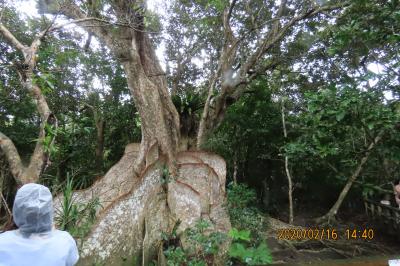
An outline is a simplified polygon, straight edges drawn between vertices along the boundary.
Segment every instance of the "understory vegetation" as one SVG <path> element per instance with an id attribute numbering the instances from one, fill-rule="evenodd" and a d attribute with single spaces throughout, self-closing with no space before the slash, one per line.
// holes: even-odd
<path id="1" fill-rule="evenodd" d="M 74 189 L 73 184 L 73 179 L 69 179 L 67 178 L 64 190 L 63 190 L 61 207 L 56 214 L 55 222 L 58 228 L 70 232 L 72 236 L 82 239 L 86 236 L 94 222 L 96 217 L 96 213 L 101 206 L 100 205 L 98 198 L 92 198 L 89 202 L 85 204 L 79 203 L 74 199 L 73 194 Z"/>
<path id="2" fill-rule="evenodd" d="M 178 223 L 171 234 L 163 233 L 163 239 L 164 243 L 163 248 L 164 253 L 168 266 L 178 266 L 183 265 L 198 266 L 213 265 L 215 256 L 219 256 L 220 248 L 225 238 L 230 238 L 232 242 L 228 252 L 229 258 L 226 265 L 264 265 L 269 264 L 273 261 L 269 250 L 265 242 L 265 231 L 264 216 L 254 205 L 256 203 L 256 195 L 255 191 L 242 184 L 237 185 L 230 184 L 227 191 L 228 197 L 228 201 L 227 206 L 232 224 L 232 228 L 229 234 L 210 232 L 210 223 L 205 220 L 201 220 L 196 223 L 194 227 L 186 230 L 185 234 L 190 248 L 185 250 L 178 238 L 176 230 L 179 225 Z"/>

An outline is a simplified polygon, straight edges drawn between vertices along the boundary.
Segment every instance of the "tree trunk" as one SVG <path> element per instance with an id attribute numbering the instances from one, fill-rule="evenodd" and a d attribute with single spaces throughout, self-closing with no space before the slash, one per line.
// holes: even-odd
<path id="1" fill-rule="evenodd" d="M 285 155 L 285 170 L 288 181 L 288 189 L 289 209 L 289 224 L 293 224 L 293 206 L 292 193 L 293 191 L 292 178 L 289 167 L 289 159 L 287 155 Z M 284 101 L 283 99 L 281 103 L 282 105 L 281 111 L 282 119 L 282 125 L 283 129 L 284 139 L 287 140 L 287 132 L 285 118 L 285 112 Z"/>
<path id="2" fill-rule="evenodd" d="M 329 222 L 334 219 L 334 218 L 342 204 L 350 189 L 353 184 L 356 180 L 360 174 L 372 151 L 375 147 L 377 143 L 381 140 L 384 133 L 382 129 L 378 134 L 368 147 L 368 148 L 361 160 L 356 169 L 346 183 L 339 196 L 336 202 L 335 203 L 328 212 L 328 213 L 317 219 L 316 218 L 317 223 Z"/>
<path id="3" fill-rule="evenodd" d="M 105 121 L 102 119 L 100 119 L 96 124 L 97 133 L 96 135 L 97 137 L 95 153 L 96 161 L 96 167 L 98 171 L 103 172 L 103 167 L 104 147 L 104 131 Z"/>
<path id="4" fill-rule="evenodd" d="M 143 10 L 135 10 L 128 1 L 115 0 L 110 2 L 114 15 L 126 23 L 122 25 L 105 25 L 103 19 L 89 19 L 80 7 L 70 2 L 64 2 L 65 6 L 61 9 L 63 14 L 70 18 L 81 21 L 79 25 L 95 36 L 109 48 L 120 62 L 124 68 L 127 79 L 128 86 L 140 116 L 142 124 L 142 146 L 140 153 L 146 153 L 152 143 L 156 142 L 162 153 L 168 157 L 168 163 L 172 171 L 174 168 L 173 163 L 179 141 L 179 118 L 176 110 L 168 93 L 166 79 L 156 57 L 152 44 L 145 30 L 143 21 L 144 17 Z M 143 171 L 145 154 L 141 154 L 136 164 L 137 172 Z"/>
<path id="5" fill-rule="evenodd" d="M 233 181 L 236 186 L 238 184 L 237 179 L 238 165 L 237 160 L 237 156 L 235 151 L 234 155 L 233 170 Z"/>
<path id="6" fill-rule="evenodd" d="M 289 157 L 285 156 L 285 169 L 288 180 L 288 190 L 289 208 L 289 224 L 293 224 L 293 217 L 294 219 L 293 210 L 293 203 L 292 196 L 293 188 L 291 175 L 289 169 L 288 162 L 288 158 Z"/>
<path id="7" fill-rule="evenodd" d="M 104 121 L 102 112 L 93 106 L 88 104 L 85 105 L 87 106 L 92 110 L 96 129 L 96 139 L 95 158 L 95 162 L 96 168 L 101 174 L 103 171 L 104 148 L 104 133 L 105 121 Z"/>
<path id="8" fill-rule="evenodd" d="M 124 69 L 126 75 L 128 86 L 141 119 L 141 123 L 142 139 L 140 148 L 133 167 L 136 177 L 143 171 L 146 164 L 146 154 L 155 142 L 161 153 L 167 156 L 167 163 L 172 174 L 176 174 L 175 158 L 179 142 L 179 118 L 166 87 L 167 83 L 157 59 L 150 40 L 145 30 L 143 20 L 145 15 L 140 10 L 136 12 L 127 1 L 122 1 L 116 0 L 111 2 L 111 7 L 115 13 L 115 16 L 127 21 L 126 24 L 117 26 L 104 26 L 104 21 L 101 19 L 94 19 L 90 20 L 78 5 L 67 1 L 61 10 L 63 14 L 70 18 L 81 21 L 79 25 L 86 29 L 89 33 L 96 37 L 110 49 L 121 63 Z M 55 13 L 59 10 L 53 10 Z"/>

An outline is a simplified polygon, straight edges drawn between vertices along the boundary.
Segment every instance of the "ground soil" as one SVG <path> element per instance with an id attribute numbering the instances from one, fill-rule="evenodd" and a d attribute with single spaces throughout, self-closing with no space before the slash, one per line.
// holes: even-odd
<path id="1" fill-rule="evenodd" d="M 275 265 L 317 265 L 326 266 L 330 265 L 353 266 L 373 266 L 388 265 L 388 259 L 400 259 L 400 231 L 393 229 L 390 225 L 380 221 L 371 221 L 363 212 L 355 213 L 348 210 L 342 212 L 334 223 L 323 225 L 317 225 L 314 220 L 323 213 L 318 214 L 314 211 L 305 209 L 295 215 L 293 227 L 283 222 L 288 220 L 284 212 L 278 219 L 271 217 L 269 219 L 269 226 L 266 232 L 266 240 L 272 254 Z M 296 239 L 283 239 L 281 234 L 284 229 L 289 229 L 289 233 L 296 230 L 300 230 L 318 229 L 320 233 L 324 229 L 335 229 L 339 237 L 335 240 L 325 238 L 311 239 L 307 236 L 301 236 Z M 365 229 L 373 229 L 374 234 L 372 239 L 347 239 L 346 229 L 361 231 Z"/>

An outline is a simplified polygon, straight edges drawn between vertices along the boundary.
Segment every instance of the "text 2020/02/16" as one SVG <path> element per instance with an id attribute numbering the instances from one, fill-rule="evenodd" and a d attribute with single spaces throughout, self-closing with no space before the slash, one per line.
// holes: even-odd
<path id="1" fill-rule="evenodd" d="M 372 240 L 375 234 L 374 229 L 369 228 L 359 229 L 353 228 L 349 228 L 344 230 L 340 230 L 333 228 L 307 228 L 301 229 L 287 228 L 285 229 L 279 229 L 276 231 L 277 235 L 277 239 L 282 240 L 336 240 L 341 239 L 354 240 L 358 239 L 367 240 Z"/>

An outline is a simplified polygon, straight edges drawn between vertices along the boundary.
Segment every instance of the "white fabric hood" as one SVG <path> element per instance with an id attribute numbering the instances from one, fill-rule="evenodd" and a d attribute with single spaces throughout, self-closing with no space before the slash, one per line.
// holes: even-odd
<path id="1" fill-rule="evenodd" d="M 21 233 L 29 235 L 33 233 L 42 233 L 51 231 L 53 222 L 53 210 L 52 195 L 48 188 L 39 184 L 30 183 L 24 185 L 18 190 L 14 201 L 13 210 L 13 216 L 15 224 L 17 225 Z"/>

